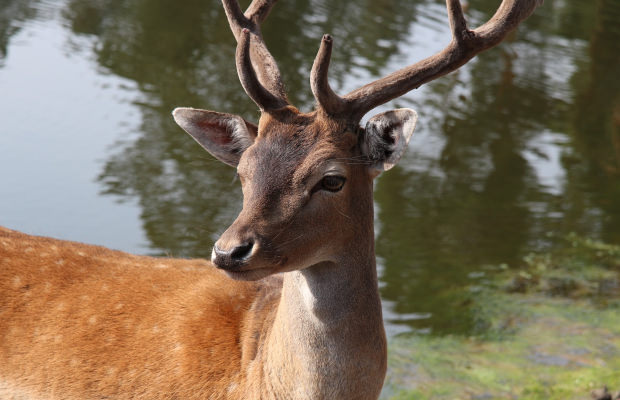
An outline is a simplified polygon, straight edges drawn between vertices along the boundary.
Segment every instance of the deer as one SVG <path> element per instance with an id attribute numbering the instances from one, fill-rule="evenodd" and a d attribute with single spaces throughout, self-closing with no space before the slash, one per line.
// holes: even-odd
<path id="1" fill-rule="evenodd" d="M 277 66 L 262 37 L 261 27 L 276 0 L 254 0 L 244 13 L 236 0 L 221 0 L 236 43 L 236 67 L 242 87 L 261 110 L 257 125 L 236 115 L 191 108 L 175 108 L 173 120 L 215 158 L 237 169 L 243 195 L 242 211 L 215 243 L 210 260 L 163 258 L 133 255 L 97 246 L 30 235 L 0 227 L 0 399 L 378 399 L 386 376 L 387 349 L 374 251 L 373 204 L 373 179 L 393 167 L 407 148 L 418 118 L 412 109 L 397 109 L 374 115 L 362 128 L 361 119 L 371 110 L 458 68 L 481 52 L 498 44 L 539 6 L 542 0 L 503 0 L 493 17 L 475 30 L 468 28 L 459 0 L 446 0 L 452 40 L 442 51 L 341 96 L 333 92 L 327 78 L 334 39 L 324 34 L 310 73 L 310 84 L 317 106 L 306 114 L 290 104 Z"/>

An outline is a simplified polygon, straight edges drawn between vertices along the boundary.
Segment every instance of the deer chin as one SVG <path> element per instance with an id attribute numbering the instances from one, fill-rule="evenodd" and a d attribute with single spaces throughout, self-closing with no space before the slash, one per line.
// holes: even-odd
<path id="1" fill-rule="evenodd" d="M 254 281 L 262 279 L 274 274 L 283 273 L 305 269 L 314 264 L 315 263 L 298 264 L 289 261 L 288 257 L 278 257 L 277 259 L 270 262 L 261 261 L 257 260 L 253 263 L 251 262 L 237 269 L 221 269 L 230 279 L 241 281 Z"/>
<path id="2" fill-rule="evenodd" d="M 226 274 L 226 276 L 234 280 L 243 281 L 256 281 L 267 277 L 270 275 L 281 272 L 282 268 L 282 264 L 286 263 L 286 258 L 280 258 L 275 262 L 269 262 L 259 257 L 253 256 L 240 265 L 235 267 L 224 267 L 216 265 L 216 267 Z"/>
<path id="3" fill-rule="evenodd" d="M 234 280 L 241 281 L 256 281 L 267 277 L 275 273 L 279 272 L 277 268 L 269 267 L 265 267 L 263 268 L 259 268 L 233 271 L 225 270 L 222 271 L 230 278 Z"/>

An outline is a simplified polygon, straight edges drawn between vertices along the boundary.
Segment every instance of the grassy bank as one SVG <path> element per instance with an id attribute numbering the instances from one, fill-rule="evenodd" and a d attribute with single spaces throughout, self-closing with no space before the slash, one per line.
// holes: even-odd
<path id="1" fill-rule="evenodd" d="M 498 271 L 483 287 L 469 294 L 479 322 L 480 332 L 472 337 L 443 336 L 417 336 L 397 337 L 390 343 L 389 368 L 383 399 L 528 399 L 553 400 L 590 399 L 590 391 L 608 385 L 612 391 L 620 389 L 620 247 L 569 236 L 565 247 L 552 253 L 528 255 L 517 268 L 498 267 Z"/>

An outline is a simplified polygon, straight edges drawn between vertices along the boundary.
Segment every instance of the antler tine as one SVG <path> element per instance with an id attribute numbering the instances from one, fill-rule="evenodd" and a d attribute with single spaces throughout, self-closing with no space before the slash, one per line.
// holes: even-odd
<path id="1" fill-rule="evenodd" d="M 457 41 L 459 43 L 463 41 L 465 37 L 469 36 L 470 32 L 467 27 L 466 20 L 465 20 L 460 2 L 460 0 L 448 0 L 446 5 L 448 13 L 450 26 L 451 28 L 453 40 Z"/>
<path id="2" fill-rule="evenodd" d="M 310 78 L 311 89 L 319 107 L 324 110 L 327 114 L 336 115 L 345 113 L 348 108 L 348 104 L 331 89 L 328 80 L 328 72 L 332 48 L 333 40 L 330 35 L 325 34 L 322 39 L 320 47 L 312 67 Z"/>
<path id="3" fill-rule="evenodd" d="M 455 70 L 481 52 L 500 43 L 506 36 L 511 31 L 532 13 L 536 7 L 542 4 L 543 0 L 503 0 L 495 15 L 486 23 L 472 31 L 467 28 L 459 0 L 446 0 L 447 7 L 453 39 L 447 47 L 437 54 L 395 72 L 353 91 L 340 99 L 348 105 L 349 118 L 361 119 L 365 113 L 378 106 L 400 96 L 428 82 Z"/>
<path id="4" fill-rule="evenodd" d="M 244 89 L 250 98 L 263 110 L 271 110 L 281 108 L 288 104 L 282 99 L 275 96 L 271 93 L 260 83 L 252 66 L 250 58 L 250 32 L 248 28 L 243 28 L 240 33 L 236 53 L 236 65 L 239 78 Z"/>
<path id="5" fill-rule="evenodd" d="M 243 59 L 237 59 L 237 69 L 239 77 L 246 92 L 257 104 L 264 111 L 283 107 L 289 104 L 280 73 L 275 60 L 265 45 L 260 28 L 260 24 L 268 15 L 271 9 L 277 0 L 254 0 L 244 14 L 236 0 L 222 0 L 231 30 L 238 43 L 237 58 L 242 52 L 238 50 L 243 47 L 249 48 Z M 247 44 L 241 47 L 240 43 L 244 37 L 243 30 L 248 29 Z M 259 103 L 259 101 L 267 101 L 267 103 Z"/>
<path id="6" fill-rule="evenodd" d="M 246 28 L 251 28 L 253 24 L 246 18 L 237 1 L 238 0 L 221 0 L 232 32 L 234 36 L 237 41 L 239 40 L 239 36 L 241 29 Z"/>
<path id="7" fill-rule="evenodd" d="M 276 0 L 260 0 L 258 1 L 253 1 L 250 5 L 246 11 L 246 15 L 250 16 L 249 18 L 257 24 L 261 23 L 265 20 L 274 4 L 278 1 Z"/>

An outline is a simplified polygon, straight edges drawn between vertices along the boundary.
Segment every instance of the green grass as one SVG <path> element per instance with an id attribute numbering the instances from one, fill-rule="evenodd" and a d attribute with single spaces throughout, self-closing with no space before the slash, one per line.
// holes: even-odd
<path id="1" fill-rule="evenodd" d="M 472 295 L 472 302 L 480 325 L 486 328 L 474 337 L 446 336 L 442 337 L 417 335 L 394 338 L 389 347 L 389 368 L 382 399 L 529 399 L 552 400 L 589 399 L 591 390 L 607 385 L 613 390 L 620 390 L 620 303 L 618 296 L 620 277 L 620 247 L 577 238 L 569 237 L 566 247 L 553 253 L 528 255 L 519 269 L 507 270 L 497 274 L 488 286 Z"/>

